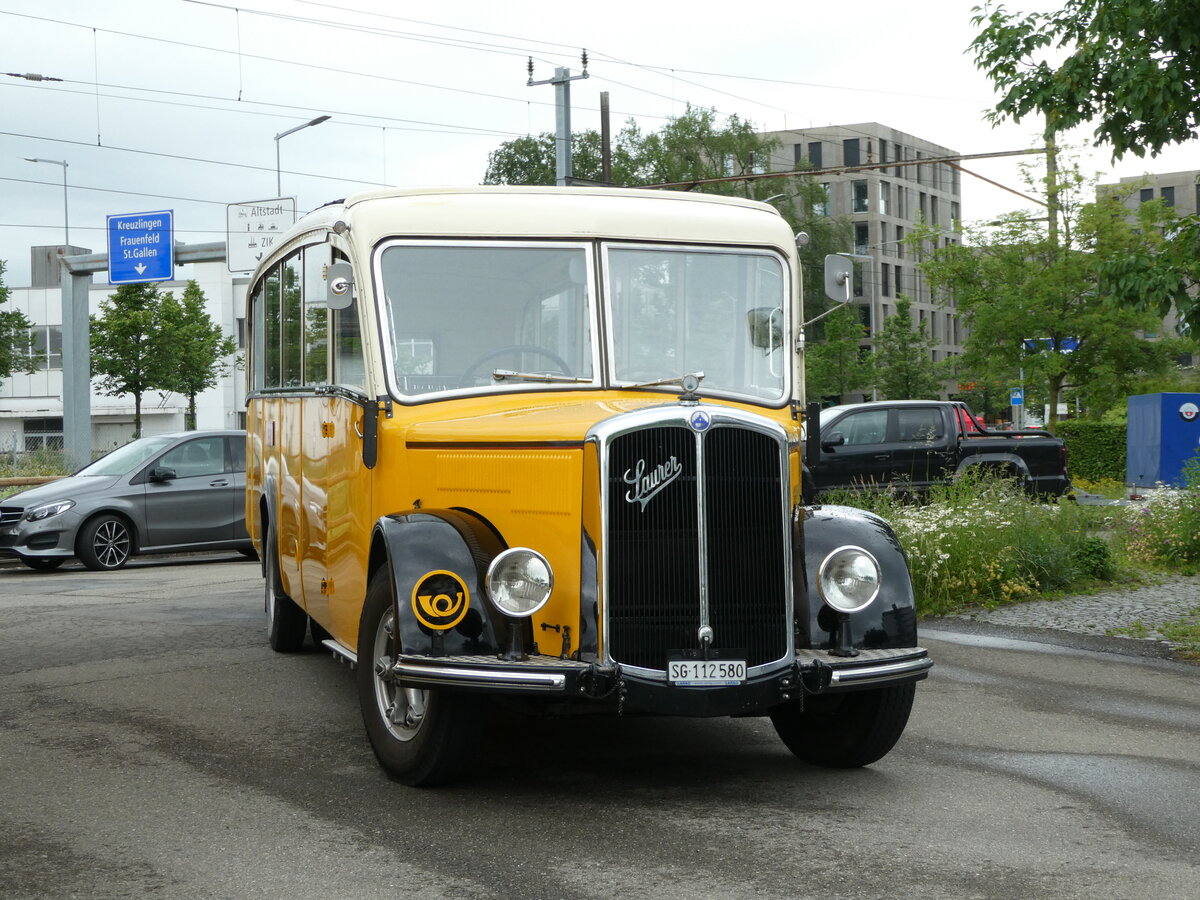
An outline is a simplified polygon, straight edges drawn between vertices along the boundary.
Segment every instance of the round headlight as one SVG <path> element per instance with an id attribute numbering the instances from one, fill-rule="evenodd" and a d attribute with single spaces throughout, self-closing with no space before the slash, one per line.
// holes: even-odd
<path id="1" fill-rule="evenodd" d="M 864 549 L 853 546 L 845 546 L 835 550 L 826 557 L 819 568 L 817 584 L 823 601 L 837 612 L 852 613 L 864 609 L 876 598 L 880 588 L 880 569 L 874 557 Z"/>
<path id="2" fill-rule="evenodd" d="M 546 559 L 535 551 L 525 548 L 512 548 L 501 553 L 493 560 L 488 570 L 486 580 L 488 595 L 494 605 L 503 613 L 510 616 L 525 617 L 531 616 L 545 604 L 551 594 L 553 583 L 552 571 Z"/>

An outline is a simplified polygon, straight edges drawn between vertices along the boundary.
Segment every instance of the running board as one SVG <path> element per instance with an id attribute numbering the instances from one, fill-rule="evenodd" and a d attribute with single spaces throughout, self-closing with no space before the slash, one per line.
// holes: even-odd
<path id="1" fill-rule="evenodd" d="M 357 654 L 353 651 L 331 638 L 321 641 L 322 645 L 331 651 L 335 658 L 348 663 L 353 667 L 357 665 Z"/>

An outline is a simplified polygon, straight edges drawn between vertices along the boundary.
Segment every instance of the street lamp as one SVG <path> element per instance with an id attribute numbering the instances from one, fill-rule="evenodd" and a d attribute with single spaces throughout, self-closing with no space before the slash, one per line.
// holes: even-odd
<path id="1" fill-rule="evenodd" d="M 62 166 L 63 174 L 64 212 L 64 225 L 65 247 L 70 248 L 69 231 L 69 223 L 67 185 L 67 162 L 40 158 L 23 158 L 27 161 L 35 163 L 47 163 Z"/>
<path id="2" fill-rule="evenodd" d="M 275 135 L 277 163 L 277 196 L 281 195 L 281 182 L 280 159 L 279 143 L 282 138 L 308 127 L 318 125 L 330 119 L 331 115 L 322 115 L 311 120 L 303 124 L 299 125 Z"/>

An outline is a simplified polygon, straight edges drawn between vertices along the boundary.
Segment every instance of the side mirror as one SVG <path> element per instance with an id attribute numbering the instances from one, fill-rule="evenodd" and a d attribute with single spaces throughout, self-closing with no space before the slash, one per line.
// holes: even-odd
<path id="1" fill-rule="evenodd" d="M 148 476 L 149 480 L 156 482 L 165 482 L 175 479 L 177 476 L 175 469 L 168 467 L 160 467 L 156 466 L 150 470 Z"/>
<path id="2" fill-rule="evenodd" d="M 821 437 L 821 448 L 831 448 L 837 446 L 841 446 L 845 444 L 845 438 L 843 433 L 839 431 L 835 431 Z"/>
<path id="3" fill-rule="evenodd" d="M 826 295 L 831 299 L 839 303 L 846 303 L 850 301 L 853 275 L 853 261 L 844 255 L 835 254 L 825 256 L 824 286 Z"/>
<path id="4" fill-rule="evenodd" d="M 327 289 L 326 304 L 329 309 L 338 310 L 347 309 L 353 304 L 354 296 L 354 289 L 353 270 L 351 264 L 344 262 L 340 262 L 329 265 L 326 274 Z"/>
<path id="5" fill-rule="evenodd" d="M 749 310 L 746 315 L 751 346 L 761 349 L 771 351 L 783 344 L 783 310 L 779 307 L 760 307 Z"/>

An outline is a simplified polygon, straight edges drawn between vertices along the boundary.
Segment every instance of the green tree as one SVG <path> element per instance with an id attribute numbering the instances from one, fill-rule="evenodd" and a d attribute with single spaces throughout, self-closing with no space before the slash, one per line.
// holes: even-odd
<path id="1" fill-rule="evenodd" d="M 196 426 L 196 395 L 216 385 L 227 370 L 226 359 L 237 350 L 234 340 L 223 333 L 219 325 L 212 321 L 205 309 L 206 297 L 195 280 L 190 279 L 180 299 L 170 292 L 161 297 L 158 318 L 158 340 L 172 348 L 160 382 L 154 388 L 175 392 L 188 398 L 186 428 L 193 431 Z"/>
<path id="2" fill-rule="evenodd" d="M 1084 398 L 1125 389 L 1134 379 L 1166 372 L 1179 348 L 1171 342 L 1143 340 L 1139 333 L 1159 331 L 1162 321 L 1152 312 L 1118 300 L 1110 291 L 1109 262 L 1135 253 L 1153 256 L 1162 245 L 1171 211 L 1158 202 L 1142 204 L 1132 217 L 1119 192 L 1104 192 L 1091 202 L 1080 202 L 1089 188 L 1074 167 L 1067 167 L 1059 187 L 1064 216 L 1062 235 L 1053 238 L 1043 224 L 1020 212 L 1004 216 L 999 228 L 968 227 L 964 244 L 937 248 L 919 265 L 932 288 L 955 298 L 960 318 L 969 330 L 961 362 L 983 379 L 1015 382 L 1020 369 L 1027 385 L 1034 385 L 1026 402 L 1045 399 L 1053 426 L 1065 388 Z M 915 229 L 912 240 L 928 240 L 936 234 L 930 229 Z"/>
<path id="3" fill-rule="evenodd" d="M 33 372 L 35 360 L 29 355 L 28 349 L 31 345 L 31 332 L 32 324 L 21 310 L 8 310 L 0 309 L 0 383 L 15 372 Z M 0 259 L 0 306 L 8 302 L 10 292 L 4 283 L 3 276 L 6 269 L 6 263 Z"/>
<path id="4" fill-rule="evenodd" d="M 162 296 L 153 283 L 124 284 L 102 303 L 100 316 L 91 316 L 91 367 L 93 376 L 100 376 L 98 387 L 101 392 L 110 396 L 133 394 L 135 404 L 134 437 L 140 437 L 142 429 L 142 398 L 145 392 L 162 387 L 166 382 L 171 359 L 183 349 L 160 341 L 159 311 Z"/>
<path id="5" fill-rule="evenodd" d="M 864 357 L 859 343 L 867 334 L 867 329 L 861 322 L 857 308 L 851 305 L 833 310 L 824 321 L 824 341 L 809 346 L 805 359 L 806 375 L 806 392 L 809 398 L 835 398 L 845 402 L 849 393 L 863 389 L 871 382 L 873 374 L 869 358 Z"/>
<path id="6" fill-rule="evenodd" d="M 940 368 L 933 360 L 931 352 L 936 343 L 926 330 L 925 323 L 913 324 L 910 298 L 903 294 L 898 297 L 894 314 L 889 316 L 877 334 L 875 355 L 876 386 L 886 399 L 895 400 L 937 398 L 942 392 Z"/>
<path id="7" fill-rule="evenodd" d="M 1157 155 L 1166 144 L 1190 141 L 1200 121 L 1200 20 L 1194 0 L 1067 0 L 1058 12 L 1028 14 L 1011 12 L 995 0 L 974 8 L 973 24 L 983 28 L 971 45 L 977 66 L 986 72 L 1002 96 L 990 116 L 996 122 L 1009 118 L 1018 122 L 1031 113 L 1045 116 L 1052 133 L 1095 120 L 1095 143 L 1110 145 L 1116 158 L 1128 153 Z"/>

